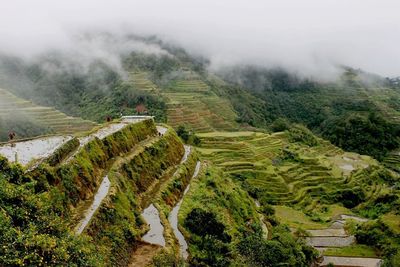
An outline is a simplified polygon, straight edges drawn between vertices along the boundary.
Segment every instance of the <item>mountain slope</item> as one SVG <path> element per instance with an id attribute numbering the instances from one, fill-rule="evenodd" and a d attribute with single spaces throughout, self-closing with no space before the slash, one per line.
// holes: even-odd
<path id="1" fill-rule="evenodd" d="M 61 134 L 69 134 L 89 131 L 97 125 L 90 121 L 75 117 L 71 117 L 53 108 L 40 106 L 36 105 L 30 101 L 24 100 L 17 97 L 8 91 L 0 88 L 0 141 L 4 141 L 8 140 L 8 132 L 15 131 L 18 138 L 35 136 L 48 133 Z"/>

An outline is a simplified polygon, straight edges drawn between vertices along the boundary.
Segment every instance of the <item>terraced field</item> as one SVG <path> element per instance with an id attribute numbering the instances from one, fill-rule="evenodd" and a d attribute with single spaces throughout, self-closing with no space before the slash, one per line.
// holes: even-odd
<path id="1" fill-rule="evenodd" d="M 389 168 L 398 172 L 400 172 L 400 151 L 395 151 L 391 153 L 384 159 L 383 163 Z"/>
<path id="2" fill-rule="evenodd" d="M 207 132 L 215 130 L 231 131 L 237 129 L 238 125 L 234 122 L 237 116 L 228 100 L 218 97 L 210 88 L 207 84 L 202 81 L 200 77 L 188 71 L 184 73 L 183 78 L 175 79 L 165 88 L 159 89 L 155 84 L 151 82 L 148 76 L 145 72 L 132 72 L 130 75 L 130 80 L 136 88 L 164 98 L 167 104 L 167 113 L 168 123 L 175 128 L 181 125 L 185 125 L 189 128 L 197 132 Z"/>
<path id="3" fill-rule="evenodd" d="M 67 134 L 77 133 L 90 130 L 97 125 L 90 121 L 84 120 L 80 118 L 71 117 L 53 108 L 40 106 L 36 105 L 30 101 L 19 98 L 4 89 L 0 89 L 0 117 L 8 117 L 15 118 L 17 115 L 29 118 L 43 126 L 50 128 L 54 133 Z"/>
<path id="4" fill-rule="evenodd" d="M 361 172 L 356 172 L 376 163 L 371 158 L 352 153 L 346 153 L 326 141 L 320 140 L 319 145 L 311 147 L 297 143 L 290 143 L 285 133 L 264 134 L 266 133 L 239 132 L 235 134 L 224 132 L 198 134 L 203 144 L 199 150 L 205 158 L 210 159 L 218 166 L 241 182 L 248 191 L 263 204 L 267 203 L 292 205 L 299 204 L 304 207 L 308 206 L 318 199 L 329 189 L 335 189 L 355 186 L 360 179 Z"/>

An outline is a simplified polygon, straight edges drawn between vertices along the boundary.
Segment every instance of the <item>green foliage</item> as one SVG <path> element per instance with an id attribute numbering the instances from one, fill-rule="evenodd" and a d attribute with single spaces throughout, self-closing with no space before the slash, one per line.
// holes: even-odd
<path id="1" fill-rule="evenodd" d="M 108 161 L 122 153 L 126 153 L 141 141 L 146 139 L 147 137 L 156 135 L 157 131 L 155 126 L 152 120 L 147 120 L 135 124 L 131 124 L 119 131 L 112 134 L 101 140 L 95 139 L 84 146 L 68 164 L 64 164 L 56 169 L 57 178 L 55 180 L 61 182 L 65 190 L 71 204 L 75 205 L 81 200 L 93 194 L 97 186 L 96 182 L 102 174 L 103 170 L 107 167 Z"/>
<path id="2" fill-rule="evenodd" d="M 100 254 L 96 253 L 96 247 L 89 238 L 75 236 L 69 229 L 67 222 L 67 215 L 62 198 L 63 194 L 57 187 L 45 192 L 35 190 L 37 182 L 30 178 L 28 174 L 24 174 L 20 167 L 13 165 L 8 165 L 1 157 L 0 180 L 0 265 L 9 266 L 51 266 L 68 264 L 70 266 L 88 266 L 101 265 L 102 259 Z"/>
<path id="3" fill-rule="evenodd" d="M 376 248 L 383 254 L 384 258 L 384 267 L 393 267 L 398 266 L 399 262 L 400 248 L 400 236 L 392 232 L 388 227 L 378 220 L 379 221 L 372 221 L 358 226 L 355 235 L 358 243 L 363 244 L 369 245 Z"/>
<path id="4" fill-rule="evenodd" d="M 249 266 L 267 266 L 265 267 L 274 266 L 310 266 L 311 262 L 315 259 L 318 253 L 313 249 L 300 240 L 295 240 L 286 227 L 281 226 L 273 228 L 273 234 L 271 240 L 264 239 L 260 233 L 249 233 L 245 234 L 238 244 L 237 248 L 240 254 L 244 256 Z"/>
<path id="5" fill-rule="evenodd" d="M 272 123 L 270 127 L 272 131 L 277 132 L 285 131 L 290 129 L 290 123 L 287 119 L 283 118 L 278 118 Z"/>
<path id="6" fill-rule="evenodd" d="M 198 245 L 199 249 L 206 255 L 204 256 L 196 255 L 190 262 L 195 266 L 200 266 L 205 264 L 208 266 L 228 266 L 230 258 L 226 256 L 230 249 L 228 245 L 232 238 L 225 232 L 225 225 L 217 221 L 215 214 L 203 210 L 199 208 L 195 208 L 189 213 L 185 219 L 184 224 L 185 227 L 194 234 L 202 238 Z"/>
<path id="7" fill-rule="evenodd" d="M 43 125 L 39 122 L 28 117 L 16 114 L 13 114 L 13 116 L 0 116 L 0 141 L 8 141 L 8 136 L 9 132 L 14 132 L 18 135 L 15 137 L 19 139 L 21 138 L 25 138 L 42 135 L 53 133 L 51 129 Z"/>
<path id="8" fill-rule="evenodd" d="M 153 258 L 152 263 L 154 266 L 155 267 L 183 267 L 185 266 L 185 262 L 184 259 L 180 258 L 177 258 L 175 254 L 173 253 L 168 252 L 164 250 L 162 252 L 158 254 Z"/>
<path id="9" fill-rule="evenodd" d="M 374 199 L 373 200 L 368 202 L 368 205 L 359 210 L 359 214 L 365 217 L 373 219 L 377 219 L 378 218 L 382 215 L 390 212 L 391 211 L 399 211 L 400 209 L 400 198 L 398 194 L 390 193 L 386 193 L 388 194 L 383 194 L 378 196 Z"/>
<path id="10" fill-rule="evenodd" d="M 125 83 L 119 73 L 112 67 L 101 61 L 95 61 L 91 63 L 86 71 L 80 70 L 78 66 L 75 68 L 61 68 L 67 60 L 61 55 L 54 54 L 42 58 L 36 62 L 32 63 L 14 60 L 4 71 L 17 71 L 21 76 L 7 75 L 7 81 L 3 84 L 6 88 L 11 90 L 20 97 L 32 99 L 34 102 L 44 106 L 54 106 L 58 109 L 70 115 L 77 116 L 95 121 L 102 122 L 109 116 L 116 118 L 120 117 L 121 113 L 124 115 L 130 115 L 136 113 L 135 107 L 142 103 L 147 109 L 150 115 L 154 115 L 157 120 L 161 121 L 165 121 L 166 107 L 163 100 L 147 93 L 138 90 L 129 83 Z M 22 85 L 13 78 L 15 77 L 20 80 L 24 80 L 30 86 Z M 47 66 L 52 66 L 58 71 L 50 71 Z"/>
<path id="11" fill-rule="evenodd" d="M 378 159 L 382 159 L 389 151 L 397 148 L 400 144 L 399 134 L 400 132 L 400 127 L 395 126 L 387 121 L 382 117 L 374 113 L 370 113 L 368 117 L 359 115 L 353 115 L 347 114 L 342 116 L 331 118 L 322 124 L 323 130 L 322 135 L 337 145 L 348 151 L 353 151 L 358 153 L 371 155 Z"/>
<path id="12" fill-rule="evenodd" d="M 275 210 L 273 206 L 268 204 L 264 204 L 262 207 L 262 213 L 266 215 L 267 216 L 271 216 L 275 215 Z"/>
<path id="13" fill-rule="evenodd" d="M 223 71 L 221 76 L 235 85 L 239 85 L 243 89 L 258 99 L 254 102 L 257 108 L 256 113 L 262 116 L 253 126 L 265 127 L 265 122 L 271 123 L 280 118 L 286 118 L 291 122 L 303 124 L 341 148 L 363 154 L 367 154 L 380 159 L 389 151 L 399 146 L 399 124 L 391 119 L 398 116 L 399 109 L 397 104 L 400 97 L 399 91 L 388 88 L 380 89 L 388 85 L 386 81 L 380 77 L 349 69 L 343 70 L 343 76 L 340 81 L 325 83 L 307 80 L 281 69 L 266 69 L 250 66 L 243 66 Z M 254 110 L 251 102 L 242 101 L 239 106 L 234 105 L 235 109 L 240 113 L 248 114 L 247 110 Z M 386 101 L 376 97 L 376 90 L 380 90 L 379 94 L 390 100 Z M 241 98 L 233 94 L 230 98 L 232 103 Z M 375 82 L 363 83 L 363 77 Z M 277 126 L 273 124 L 271 128 Z"/>
<path id="14" fill-rule="evenodd" d="M 346 188 L 334 191 L 324 195 L 323 199 L 328 201 L 333 204 L 339 202 L 343 204 L 346 208 L 353 208 L 355 207 L 366 200 L 366 197 L 364 192 L 361 188 L 357 187 L 352 187 L 354 188 Z"/>
<path id="15" fill-rule="evenodd" d="M 290 141 L 293 142 L 299 142 L 309 146 L 314 146 L 318 145 L 318 141 L 317 139 L 312 132 L 305 127 L 301 125 L 293 125 L 288 131 L 288 136 Z"/>
<path id="16" fill-rule="evenodd" d="M 204 237 L 208 235 L 218 239 L 224 242 L 230 242 L 231 239 L 229 235 L 227 235 L 225 231 L 225 227 L 222 223 L 218 222 L 214 214 L 210 212 L 205 211 L 199 208 L 195 208 L 189 213 L 185 219 L 184 224 L 191 232 L 202 237 Z"/>
<path id="17" fill-rule="evenodd" d="M 78 138 L 75 137 L 70 140 L 64 143 L 61 147 L 57 148 L 55 152 L 49 157 L 45 160 L 50 166 L 54 166 L 60 163 L 71 153 L 76 149 L 79 147 L 80 143 L 78 139 Z"/>
<path id="18" fill-rule="evenodd" d="M 202 165 L 202 170 L 198 177 L 192 180 L 190 189 L 183 201 L 179 218 L 188 236 L 189 250 L 192 257 L 190 263 L 195 266 L 227 266 L 232 262 L 236 261 L 233 244 L 237 242 L 240 229 L 246 229 L 258 223 L 259 219 L 252 200 L 249 197 L 239 186 L 217 169 L 209 165 Z M 202 228 L 201 222 L 207 227 Z"/>
<path id="19" fill-rule="evenodd" d="M 181 139 L 187 144 L 190 144 L 198 146 L 201 144 L 201 139 L 197 136 L 196 136 L 194 132 L 189 132 L 184 125 L 180 125 L 177 130 L 176 132 Z"/>
<path id="20" fill-rule="evenodd" d="M 170 167 L 179 163 L 184 153 L 184 150 L 181 142 L 174 132 L 169 131 L 155 143 L 150 146 L 144 148 L 142 151 L 138 152 L 138 155 L 122 165 L 120 173 L 131 180 L 129 181 L 134 184 L 136 192 L 141 193 L 145 191 L 153 183 L 155 179 L 160 179 L 166 170 Z"/>

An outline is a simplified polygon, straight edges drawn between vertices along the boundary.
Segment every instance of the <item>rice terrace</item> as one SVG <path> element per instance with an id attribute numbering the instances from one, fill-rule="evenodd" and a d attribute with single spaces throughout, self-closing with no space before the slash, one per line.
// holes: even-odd
<path id="1" fill-rule="evenodd" d="M 0 266 L 77 266 L 187 267 L 400 267 L 400 51 L 396 46 L 400 41 L 399 2 L 390 0 L 350 1 L 283 0 L 227 1 L 98 1 L 90 0 L 78 1 L 22 0 L 2 4 L 0 53 Z"/>

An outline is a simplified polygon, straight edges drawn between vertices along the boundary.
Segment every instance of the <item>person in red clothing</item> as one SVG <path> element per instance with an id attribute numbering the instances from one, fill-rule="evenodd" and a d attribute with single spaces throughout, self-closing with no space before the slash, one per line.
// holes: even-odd
<path id="1" fill-rule="evenodd" d="M 11 141 L 15 138 L 16 134 L 16 133 L 12 131 L 13 132 L 9 132 L 8 137 L 9 137 L 9 141 Z"/>
<path id="2" fill-rule="evenodd" d="M 16 145 L 13 143 L 12 142 L 14 139 L 16 135 L 17 134 L 13 131 L 11 131 L 11 133 L 10 131 L 8 135 L 9 139 L 9 142 L 11 142 L 11 146 L 13 147 Z"/>

